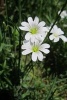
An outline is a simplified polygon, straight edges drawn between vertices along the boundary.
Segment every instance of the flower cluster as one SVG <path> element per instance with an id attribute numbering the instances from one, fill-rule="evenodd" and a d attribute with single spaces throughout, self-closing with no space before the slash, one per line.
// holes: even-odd
<path id="1" fill-rule="evenodd" d="M 54 25 L 54 26 L 51 31 L 52 34 L 49 36 L 49 39 L 55 41 L 53 42 L 58 42 L 59 40 L 60 39 L 61 39 L 65 42 L 67 42 L 67 38 L 63 35 L 64 33 L 61 29 L 56 26 L 58 25 Z"/>
<path id="2" fill-rule="evenodd" d="M 48 54 L 50 51 L 49 52 L 50 45 L 47 43 L 43 43 L 44 39 L 46 38 L 47 34 L 48 33 L 50 28 L 46 27 L 46 23 L 43 21 L 39 22 L 39 18 L 37 17 L 35 17 L 33 21 L 32 17 L 29 17 L 28 20 L 28 22 L 22 22 L 20 27 L 19 28 L 24 31 L 26 31 L 25 39 L 22 46 L 21 45 L 22 50 L 25 50 L 21 52 L 23 53 L 21 54 L 26 55 L 31 53 L 32 55 L 32 60 L 34 61 L 38 61 L 36 60 L 42 61 L 43 59 L 44 58 L 45 58 L 44 54 Z M 64 33 L 62 30 L 55 25 L 52 29 L 51 32 L 52 33 L 49 37 L 49 39 L 55 41 L 53 42 L 58 42 L 60 38 L 65 42 L 67 42 L 67 38 L 63 35 Z"/>

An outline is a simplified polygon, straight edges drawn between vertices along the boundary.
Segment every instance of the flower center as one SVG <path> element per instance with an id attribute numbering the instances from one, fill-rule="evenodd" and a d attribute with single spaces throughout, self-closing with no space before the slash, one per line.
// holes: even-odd
<path id="1" fill-rule="evenodd" d="M 38 29 L 35 27 L 33 28 L 31 28 L 30 31 L 31 34 L 36 34 Z"/>
<path id="2" fill-rule="evenodd" d="M 32 49 L 33 52 L 35 52 L 39 51 L 39 47 L 37 46 L 33 46 Z"/>
<path id="3" fill-rule="evenodd" d="M 54 33 L 54 36 L 57 37 L 58 37 L 58 34 Z"/>

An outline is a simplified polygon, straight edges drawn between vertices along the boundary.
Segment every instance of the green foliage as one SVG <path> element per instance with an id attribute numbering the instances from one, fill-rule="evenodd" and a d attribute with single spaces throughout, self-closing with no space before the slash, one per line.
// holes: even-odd
<path id="1" fill-rule="evenodd" d="M 66 99 L 66 95 L 67 87 L 66 89 L 67 85 L 66 83 L 67 79 L 66 78 L 62 79 L 64 78 L 58 79 L 59 78 L 54 76 L 54 77 L 53 79 L 51 75 L 50 77 L 48 76 L 43 78 L 42 75 L 42 73 L 43 69 L 39 70 L 41 69 L 35 66 L 33 70 L 29 73 L 26 75 L 25 76 L 22 80 L 21 78 L 20 86 L 15 87 L 15 91 L 13 91 L 17 94 L 15 94 L 15 98 L 17 98 L 19 100 L 45 100 L 43 99 L 48 100 L 65 100 Z"/>

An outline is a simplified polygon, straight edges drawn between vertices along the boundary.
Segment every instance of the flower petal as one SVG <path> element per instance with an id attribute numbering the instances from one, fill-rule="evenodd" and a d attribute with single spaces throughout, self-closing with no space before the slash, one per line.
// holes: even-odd
<path id="1" fill-rule="evenodd" d="M 41 21 L 38 25 L 39 27 L 43 27 L 46 23 L 43 21 Z"/>
<path id="2" fill-rule="evenodd" d="M 56 26 L 58 25 L 54 25 L 53 29 L 52 27 L 51 33 L 53 33 L 59 35 L 64 34 L 64 33 L 61 29 Z"/>
<path id="3" fill-rule="evenodd" d="M 31 34 L 29 32 L 25 35 L 25 39 L 28 40 L 31 38 Z"/>
<path id="4" fill-rule="evenodd" d="M 23 44 L 29 43 L 29 40 L 25 40 L 24 39 Z"/>
<path id="5" fill-rule="evenodd" d="M 43 32 L 42 34 L 39 34 L 38 38 L 43 42 L 47 35 L 47 32 Z"/>
<path id="6" fill-rule="evenodd" d="M 59 28 L 58 29 L 58 34 L 60 35 L 65 33 Z"/>
<path id="7" fill-rule="evenodd" d="M 28 20 L 30 26 L 33 25 L 33 21 L 32 17 L 29 17 Z"/>
<path id="8" fill-rule="evenodd" d="M 37 17 L 35 17 L 34 22 L 36 25 L 39 23 L 39 18 Z"/>
<path id="9" fill-rule="evenodd" d="M 37 60 L 37 53 L 33 52 L 32 55 L 32 60 L 35 61 Z"/>
<path id="10" fill-rule="evenodd" d="M 49 37 L 50 40 L 53 40 L 54 38 L 53 34 L 52 36 L 51 34 Z"/>
<path id="11" fill-rule="evenodd" d="M 43 53 L 48 54 L 50 51 L 47 49 L 42 48 L 40 51 L 45 52 Z"/>
<path id="12" fill-rule="evenodd" d="M 38 41 L 42 43 L 44 41 L 45 37 L 39 34 L 36 38 Z"/>
<path id="13" fill-rule="evenodd" d="M 32 37 L 31 35 L 31 41 L 32 43 L 37 42 L 37 38 L 33 35 Z"/>
<path id="14" fill-rule="evenodd" d="M 29 28 L 28 27 L 24 27 L 20 26 L 19 28 L 22 30 L 27 31 L 29 31 Z"/>
<path id="15" fill-rule="evenodd" d="M 26 55 L 32 52 L 30 49 L 29 49 L 22 51 L 22 55 Z"/>
<path id="16" fill-rule="evenodd" d="M 46 27 L 40 27 L 39 30 L 40 31 L 42 32 L 40 33 L 44 32 L 48 32 L 50 30 Z"/>
<path id="17" fill-rule="evenodd" d="M 41 45 L 40 48 L 40 49 L 43 48 L 50 48 L 50 45 L 46 43 L 45 43 Z"/>
<path id="18" fill-rule="evenodd" d="M 31 46 L 29 42 L 25 43 L 21 46 L 21 49 L 31 49 Z"/>
<path id="19" fill-rule="evenodd" d="M 26 22 L 22 22 L 21 25 L 27 27 L 29 27 L 29 24 Z"/>
<path id="20" fill-rule="evenodd" d="M 67 38 L 63 35 L 61 35 L 60 38 L 65 42 L 67 42 Z"/>
<path id="21" fill-rule="evenodd" d="M 58 37 L 54 39 L 54 42 L 58 42 L 59 41 L 59 37 Z"/>
<path id="22" fill-rule="evenodd" d="M 43 59 L 43 54 L 39 51 L 38 50 L 37 54 L 39 61 L 42 61 Z"/>

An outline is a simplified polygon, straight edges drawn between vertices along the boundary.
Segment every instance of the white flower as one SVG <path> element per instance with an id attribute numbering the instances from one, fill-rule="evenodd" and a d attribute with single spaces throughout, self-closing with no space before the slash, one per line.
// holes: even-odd
<path id="1" fill-rule="evenodd" d="M 64 33 L 62 30 L 55 25 L 52 29 L 51 32 L 52 33 L 49 37 L 49 39 L 55 41 L 53 42 L 58 42 L 60 38 L 65 42 L 67 42 L 67 38 L 63 35 Z"/>
<path id="2" fill-rule="evenodd" d="M 49 52 L 48 48 L 50 48 L 50 45 L 46 43 L 42 44 L 41 42 L 31 43 L 32 42 L 27 42 L 23 44 L 21 48 L 25 51 L 22 51 L 22 55 L 26 55 L 32 53 L 32 59 L 33 61 L 37 61 L 37 59 L 40 61 L 42 61 L 44 57 L 43 53 L 48 54 Z"/>
<path id="3" fill-rule="evenodd" d="M 27 31 L 27 35 L 26 33 L 25 38 L 27 40 L 31 40 L 31 42 L 36 42 L 37 40 L 41 40 L 45 38 L 47 34 L 48 30 L 48 28 L 47 27 L 43 27 L 45 26 L 45 22 L 43 21 L 39 22 L 39 18 L 37 17 L 35 17 L 34 21 L 31 16 L 30 18 L 29 16 L 28 21 L 29 22 L 22 22 L 21 25 L 23 26 L 18 27 L 22 30 Z"/>
<path id="4" fill-rule="evenodd" d="M 63 20 L 66 16 L 67 18 L 67 13 L 65 9 L 64 11 L 61 12 L 60 16 Z M 60 12 L 59 10 L 58 15 Z"/>

